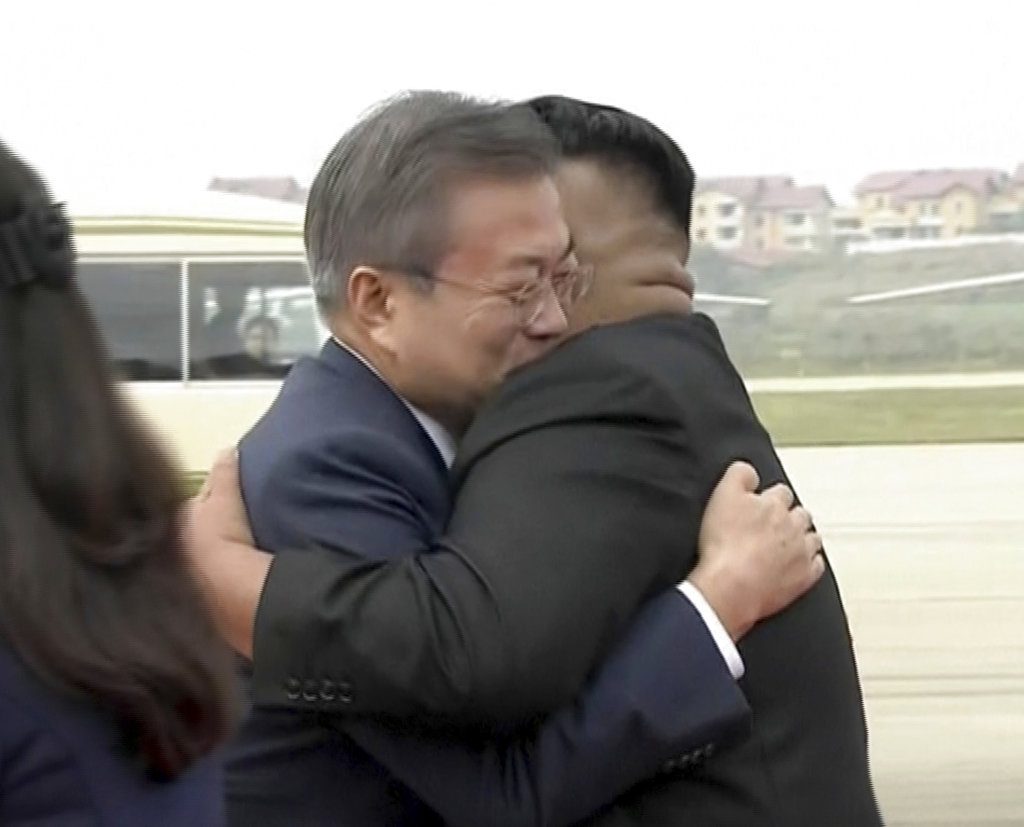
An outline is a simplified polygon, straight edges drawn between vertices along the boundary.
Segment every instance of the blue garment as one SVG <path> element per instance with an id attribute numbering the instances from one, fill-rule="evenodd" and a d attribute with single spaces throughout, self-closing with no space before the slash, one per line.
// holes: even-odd
<path id="1" fill-rule="evenodd" d="M 6 827 L 127 827 L 133 825 L 152 827 L 217 827 L 224 823 L 222 770 L 219 757 L 202 760 L 178 780 L 163 783 L 147 780 L 141 768 L 119 744 L 116 724 L 96 710 L 58 696 L 29 673 L 5 644 L 0 640 L 0 823 Z"/>

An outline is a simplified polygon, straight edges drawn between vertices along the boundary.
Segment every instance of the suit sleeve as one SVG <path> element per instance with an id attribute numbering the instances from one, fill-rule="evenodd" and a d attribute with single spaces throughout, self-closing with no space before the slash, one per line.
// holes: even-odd
<path id="1" fill-rule="evenodd" d="M 694 484 L 697 475 L 687 433 L 655 383 L 602 357 L 572 348 L 514 376 L 470 432 L 449 532 L 439 548 L 385 564 L 353 561 L 322 553 L 277 555 L 256 621 L 256 702 L 264 705 L 431 720 L 472 730 L 504 732 L 570 703 L 643 601 L 686 576 L 686 560 L 672 551 L 695 547 L 703 504 Z M 300 663 L 329 676 L 341 676 L 355 690 L 346 700 L 287 696 L 285 662 Z M 259 661 L 269 649 L 280 656 Z M 683 656 L 677 667 L 692 668 Z"/>
<path id="2" fill-rule="evenodd" d="M 453 827 L 558 827 L 575 823 L 597 812 L 640 780 L 700 762 L 717 747 L 748 732 L 744 699 L 713 645 L 701 631 L 695 608 L 679 594 L 668 592 L 649 602 L 634 622 L 626 639 L 617 645 L 579 701 L 558 711 L 531 732 L 513 740 L 456 742 L 446 738 L 402 735 L 397 729 L 363 721 L 349 720 L 343 728 L 356 742 L 379 760 Z M 663 669 L 653 665 L 683 658 L 691 668 Z"/>
<path id="3" fill-rule="evenodd" d="M 352 712 L 390 710 L 397 698 L 421 693 L 425 709 L 442 707 L 442 700 L 430 694 L 443 685 L 449 699 L 458 695 L 463 677 L 473 671 L 466 662 L 465 624 L 455 613 L 429 567 L 420 567 L 417 552 L 431 550 L 430 528 L 421 505 L 398 480 L 406 479 L 410 465 L 391 442 L 348 433 L 314 443 L 268 475 L 270 482 L 246 508 L 279 531 L 276 553 L 260 598 L 255 625 L 252 682 L 253 699 L 256 705 Z M 403 619 L 419 615 L 429 620 L 418 628 L 390 622 L 386 616 L 393 598 L 413 601 L 403 609 Z M 420 686 L 426 660 L 435 655 L 438 670 L 451 684 L 436 681 Z M 302 545 L 290 546 L 288 542 L 301 536 Z"/>

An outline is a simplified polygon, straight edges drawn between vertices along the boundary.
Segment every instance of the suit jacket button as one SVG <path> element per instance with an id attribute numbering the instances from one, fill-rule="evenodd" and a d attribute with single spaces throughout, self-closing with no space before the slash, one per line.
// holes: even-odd
<path id="1" fill-rule="evenodd" d="M 302 695 L 303 700 L 310 703 L 317 701 L 319 698 L 319 689 L 318 682 L 314 680 L 306 680 Z"/>
<path id="2" fill-rule="evenodd" d="M 354 699 L 353 686 L 347 681 L 341 681 L 338 685 L 337 690 L 338 694 L 338 698 L 342 703 L 347 705 L 352 703 Z"/>
<path id="3" fill-rule="evenodd" d="M 334 682 L 328 679 L 322 681 L 320 692 L 320 698 L 324 701 L 330 703 L 337 699 L 337 688 Z"/>
<path id="4" fill-rule="evenodd" d="M 286 695 L 288 699 L 294 701 L 298 700 L 301 694 L 301 682 L 296 677 L 289 677 L 285 684 Z"/>

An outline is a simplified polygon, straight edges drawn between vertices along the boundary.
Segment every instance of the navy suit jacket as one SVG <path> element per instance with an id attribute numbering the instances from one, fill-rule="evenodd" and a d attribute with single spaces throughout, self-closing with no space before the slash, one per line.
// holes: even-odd
<path id="1" fill-rule="evenodd" d="M 113 723 L 93 708 L 61 698 L 33 677 L 0 639 L 0 823 L 6 827 L 120 827 L 124 825 L 147 825 L 151 827 L 216 827 L 224 823 L 222 781 L 219 759 L 211 758 L 200 762 L 177 781 L 166 783 L 150 782 L 118 742 L 119 735 Z"/>
<path id="2" fill-rule="evenodd" d="M 459 742 L 388 721 L 342 720 L 342 733 L 333 728 L 339 717 L 319 718 L 315 701 L 359 711 L 361 687 L 344 674 L 323 674 L 313 658 L 295 666 L 280 688 L 299 708 L 255 708 L 246 722 L 229 765 L 229 817 L 237 824 L 440 824 L 432 809 L 454 824 L 523 825 L 568 824 L 590 814 L 682 752 L 745 719 L 746 708 L 719 655 L 692 606 L 677 594 L 664 594 L 645 607 L 629 635 L 596 674 L 579 701 L 515 738 L 496 741 L 466 738 Z M 437 450 L 403 402 L 360 361 L 330 341 L 317 358 L 298 362 L 273 406 L 240 445 L 242 488 L 257 545 L 272 552 L 329 554 L 371 566 L 430 549 L 445 528 L 450 506 L 447 470 Z M 291 609 L 300 613 L 308 594 L 310 614 L 320 610 L 318 584 L 291 580 L 287 589 Z M 416 656 L 400 639 L 376 640 L 381 660 L 400 661 Z M 693 674 L 704 670 L 709 691 L 694 699 Z M 671 655 L 681 639 L 693 642 L 688 663 Z M 258 636 L 253 658 L 259 664 L 262 652 Z"/>

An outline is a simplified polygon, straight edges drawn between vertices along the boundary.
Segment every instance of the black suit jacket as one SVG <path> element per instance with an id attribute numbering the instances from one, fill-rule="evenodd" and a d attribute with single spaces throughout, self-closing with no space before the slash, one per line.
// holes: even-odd
<path id="1" fill-rule="evenodd" d="M 747 668 L 741 685 L 751 705 L 754 722 L 752 737 L 739 746 L 681 771 L 671 779 L 659 778 L 639 788 L 593 822 L 604 825 L 724 824 L 729 825 L 828 825 L 858 827 L 882 823 L 869 776 L 863 702 L 847 622 L 831 567 L 819 583 L 787 610 L 755 627 L 738 646 Z M 730 461 L 743 458 L 756 466 L 764 487 L 789 480 L 710 319 L 698 314 L 688 318 L 660 317 L 603 330 L 577 345 L 581 351 L 622 371 L 647 377 L 665 391 L 673 417 L 684 425 L 695 460 L 697 492 L 703 502 Z"/>
<path id="2" fill-rule="evenodd" d="M 694 564 L 700 517 L 709 495 L 730 461 L 743 458 L 756 466 L 766 487 L 787 477 L 710 319 L 696 314 L 691 317 L 661 316 L 594 330 L 567 343 L 549 357 L 514 374 L 479 417 L 463 443 L 455 478 L 459 504 L 449 529 L 448 553 L 430 556 L 442 569 L 408 568 L 395 577 L 388 611 L 360 618 L 398 635 L 423 618 L 423 598 L 442 581 L 441 595 L 427 600 L 450 617 L 442 626 L 466 656 L 466 668 L 438 667 L 442 654 L 416 660 L 416 687 L 403 694 L 399 682 L 368 674 L 387 695 L 378 713 L 396 709 L 487 716 L 497 709 L 511 717 L 529 715 L 572 697 L 644 600 L 682 578 Z M 860 689 L 846 619 L 830 570 L 819 584 L 788 610 L 756 627 L 740 646 L 748 670 L 742 684 L 753 711 L 754 735 L 740 746 L 687 756 L 671 775 L 652 779 L 597 818 L 599 824 L 857 825 L 881 823 L 868 775 L 866 730 Z M 538 581 L 522 563 L 524 553 L 561 565 L 552 577 Z M 346 660 L 343 646 L 332 652 L 302 650 L 301 658 L 339 665 Z M 526 690 L 498 701 L 502 678 Z M 463 599 L 474 580 L 479 597 Z"/>

